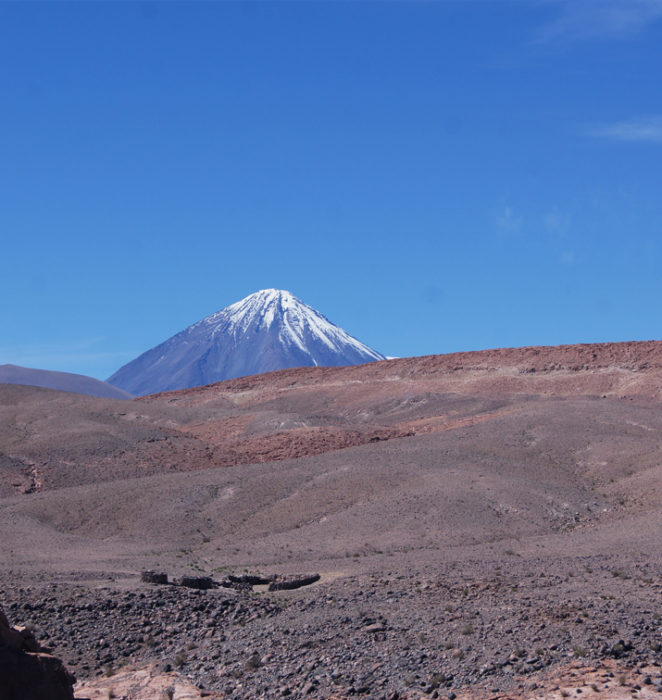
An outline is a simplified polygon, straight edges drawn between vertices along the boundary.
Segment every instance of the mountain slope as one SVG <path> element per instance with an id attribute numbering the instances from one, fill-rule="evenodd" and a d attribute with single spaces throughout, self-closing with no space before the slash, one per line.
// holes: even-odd
<path id="1" fill-rule="evenodd" d="M 309 366 L 336 366 L 355 365 L 385 359 L 382 355 L 354 338 L 287 291 L 269 289 L 257 292 L 196 323 L 130 362 L 108 379 L 109 383 L 137 395 L 143 395 L 169 390 L 194 387 L 243 376 L 258 374 L 280 369 Z"/>
<path id="2" fill-rule="evenodd" d="M 34 386 L 88 395 L 98 397 L 122 399 L 132 399 L 131 394 L 115 386 L 88 376 L 78 374 L 62 372 L 28 368 L 10 364 L 0 365 L 0 383 L 15 384 Z"/>
<path id="3" fill-rule="evenodd" d="M 608 478 L 629 478 L 631 490 L 635 483 L 629 463 L 641 471 L 662 469 L 659 408 L 662 397 L 662 342 L 627 343 L 495 350 L 401 359 L 349 367 L 292 369 L 240 378 L 207 386 L 143 397 L 128 403 L 22 386 L 0 385 L 0 496 L 184 471 L 189 472 L 303 458 L 356 448 L 388 444 L 398 451 L 404 443 L 428 435 L 451 436 L 468 431 L 472 443 L 483 433 L 485 455 L 510 452 L 510 438 L 546 453 L 552 422 L 567 449 L 573 432 L 585 443 L 584 434 L 596 437 L 589 455 L 576 450 L 571 462 L 586 462 L 585 469 L 606 471 Z M 641 487 L 641 494 L 655 495 L 656 489 Z M 538 408 L 551 416 L 538 415 Z"/>

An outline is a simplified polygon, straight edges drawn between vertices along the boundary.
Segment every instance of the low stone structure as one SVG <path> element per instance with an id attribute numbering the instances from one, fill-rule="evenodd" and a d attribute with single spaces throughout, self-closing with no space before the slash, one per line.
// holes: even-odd
<path id="1" fill-rule="evenodd" d="M 285 575 L 278 576 L 276 580 L 269 584 L 269 591 L 291 590 L 312 584 L 320 580 L 320 574 L 317 573 L 313 574 Z"/>
<path id="2" fill-rule="evenodd" d="M 156 572 L 151 570 L 141 571 L 141 581 L 145 583 L 158 584 L 163 585 L 168 584 L 168 576 L 166 573 Z"/>
<path id="3" fill-rule="evenodd" d="M 211 577 L 205 576 L 196 577 L 190 576 L 183 576 L 176 582 L 181 586 L 201 590 L 208 590 L 217 587 L 218 585 Z"/>

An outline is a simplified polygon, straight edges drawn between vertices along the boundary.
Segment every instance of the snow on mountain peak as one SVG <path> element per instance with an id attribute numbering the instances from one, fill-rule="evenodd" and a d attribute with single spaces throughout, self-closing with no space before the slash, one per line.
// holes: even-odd
<path id="1" fill-rule="evenodd" d="M 109 381 L 115 385 L 138 394 L 195 386 L 240 376 L 299 366 L 334 366 L 358 364 L 385 359 L 381 354 L 359 341 L 288 291 L 264 288 L 194 324 L 120 369 Z"/>

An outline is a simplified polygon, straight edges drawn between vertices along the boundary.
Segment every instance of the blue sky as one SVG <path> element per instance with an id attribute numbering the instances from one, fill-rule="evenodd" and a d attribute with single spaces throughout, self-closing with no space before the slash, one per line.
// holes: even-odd
<path id="1" fill-rule="evenodd" d="M 263 287 L 287 289 L 384 354 L 405 356 L 509 346 L 660 338 L 662 285 L 662 0 L 462 0 L 442 2 L 6 2 L 0 3 L 0 227 L 2 246 L 0 361 L 102 377 L 193 322 Z"/>

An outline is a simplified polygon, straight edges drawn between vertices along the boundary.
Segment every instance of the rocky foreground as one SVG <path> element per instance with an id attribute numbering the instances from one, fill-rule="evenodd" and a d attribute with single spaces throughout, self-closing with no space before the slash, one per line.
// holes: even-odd
<path id="1" fill-rule="evenodd" d="M 49 653 L 47 649 L 41 646 L 34 636 L 31 630 L 24 626 L 12 626 L 0 607 L 0 699 L 7 700 L 73 700 L 73 686 L 75 679 L 59 659 Z"/>
<path id="2" fill-rule="evenodd" d="M 309 588 L 279 593 L 225 589 L 199 590 L 141 583 L 138 576 L 99 585 L 58 582 L 42 585 L 9 585 L 3 590 L 1 603 L 12 619 L 34 626 L 38 637 L 58 654 L 87 687 L 89 698 L 95 682 L 112 691 L 114 676 L 119 689 L 128 669 L 152 667 L 152 675 L 172 674 L 201 697 L 250 698 L 302 697 L 453 698 L 468 692 L 494 697 L 534 697 L 543 677 L 561 673 L 569 663 L 593 670 L 583 696 L 596 684 L 597 667 L 603 669 L 599 688 L 639 698 L 654 692 L 662 698 L 662 566 L 647 561 L 625 563 L 616 557 L 572 557 L 555 561 L 525 560 L 512 552 L 499 561 L 450 564 L 413 574 L 391 573 L 325 579 Z"/>

